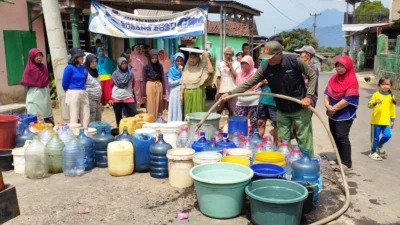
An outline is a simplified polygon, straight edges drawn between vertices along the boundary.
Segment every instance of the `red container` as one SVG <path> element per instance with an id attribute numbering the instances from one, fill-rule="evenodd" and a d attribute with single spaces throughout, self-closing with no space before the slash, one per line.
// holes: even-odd
<path id="1" fill-rule="evenodd" d="M 14 149 L 15 147 L 15 143 L 16 133 L 17 123 L 19 119 L 19 117 L 18 116 L 8 115 L 0 115 L 0 150 L 7 150 Z"/>

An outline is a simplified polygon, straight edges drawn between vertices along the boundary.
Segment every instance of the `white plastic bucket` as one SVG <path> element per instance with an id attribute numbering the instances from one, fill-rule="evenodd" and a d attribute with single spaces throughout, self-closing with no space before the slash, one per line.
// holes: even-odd
<path id="1" fill-rule="evenodd" d="M 143 124 L 142 129 L 144 128 L 148 128 L 156 130 L 159 130 L 163 124 L 161 123 L 145 123 L 147 124 Z"/>
<path id="2" fill-rule="evenodd" d="M 25 151 L 28 146 L 32 141 L 33 140 L 27 140 L 24 145 L 23 147 L 13 149 L 12 152 L 13 158 L 14 172 L 18 174 L 25 174 L 25 159 L 24 157 Z"/>
<path id="3" fill-rule="evenodd" d="M 195 152 L 192 148 L 175 148 L 174 149 L 168 150 L 167 154 L 168 162 L 169 182 L 172 187 L 181 188 L 185 188 L 189 187 L 193 185 L 193 180 L 189 173 L 190 169 L 194 166 L 193 160 L 193 156 Z"/>
<path id="4" fill-rule="evenodd" d="M 228 149 L 224 151 L 224 155 L 227 156 L 240 156 L 245 157 L 250 159 L 250 157 L 251 159 L 253 154 L 251 150 L 242 148 L 231 148 L 233 149 Z"/>
<path id="5" fill-rule="evenodd" d="M 178 135 L 177 131 L 178 132 L 180 128 L 186 124 L 187 124 L 186 122 L 178 121 L 172 121 L 174 122 L 170 122 L 163 124 L 159 127 L 161 133 L 164 135 L 164 141 L 168 143 L 174 148 L 178 147 L 176 145 Z"/>
<path id="6" fill-rule="evenodd" d="M 193 158 L 194 166 L 211 163 L 220 162 L 221 159 L 223 155 L 217 152 L 208 151 L 210 152 L 205 151 L 203 152 L 199 152 L 194 154 Z"/>

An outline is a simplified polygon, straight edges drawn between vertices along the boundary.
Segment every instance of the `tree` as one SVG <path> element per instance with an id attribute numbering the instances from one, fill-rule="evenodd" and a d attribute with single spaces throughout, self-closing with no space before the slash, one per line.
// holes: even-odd
<path id="1" fill-rule="evenodd" d="M 389 14 L 390 10 L 383 5 L 381 1 L 365 1 L 360 4 L 355 10 L 355 19 L 356 23 L 373 23 L 382 22 L 382 20 L 387 21 L 388 19 Z"/>
<path id="2" fill-rule="evenodd" d="M 307 29 L 303 29 L 299 28 L 300 29 L 296 29 L 289 31 L 284 31 L 279 34 L 283 39 L 283 42 L 285 51 L 293 52 L 295 50 L 300 48 L 305 45 L 310 45 L 317 49 L 318 47 L 318 39 L 314 38 L 311 31 Z"/>
<path id="3" fill-rule="evenodd" d="M 342 47 L 335 47 L 327 46 L 329 47 L 322 46 L 318 48 L 317 52 L 324 53 L 335 53 L 337 55 L 341 55 L 343 52 L 344 48 Z"/>

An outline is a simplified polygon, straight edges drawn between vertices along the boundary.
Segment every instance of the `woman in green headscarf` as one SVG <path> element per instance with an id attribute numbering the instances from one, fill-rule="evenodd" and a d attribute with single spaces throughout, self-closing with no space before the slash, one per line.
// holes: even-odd
<path id="1" fill-rule="evenodd" d="M 109 57 L 105 56 L 105 52 L 103 47 L 98 47 L 97 49 L 98 55 L 97 57 L 98 61 L 97 68 L 99 76 L 102 92 L 101 102 L 103 105 L 107 104 L 106 100 L 106 96 L 110 96 L 112 89 L 110 84 L 111 76 L 114 71 L 116 66 L 115 64 Z"/>

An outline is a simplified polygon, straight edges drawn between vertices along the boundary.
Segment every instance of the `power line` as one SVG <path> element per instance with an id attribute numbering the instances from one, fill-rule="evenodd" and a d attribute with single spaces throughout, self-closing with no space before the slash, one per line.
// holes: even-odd
<path id="1" fill-rule="evenodd" d="M 268 0 L 265 0 L 275 9 L 282 15 L 293 22 L 298 24 L 300 23 L 292 19 L 287 16 L 277 8 Z"/>

